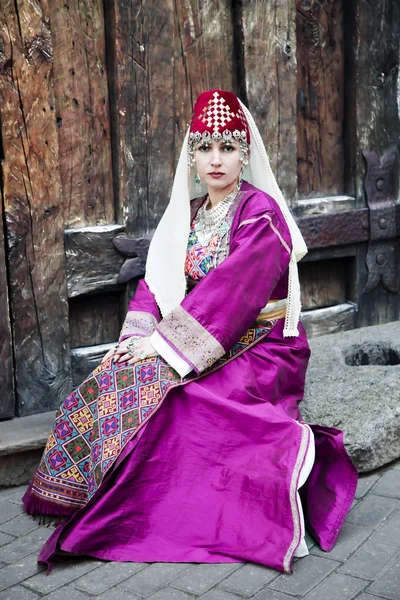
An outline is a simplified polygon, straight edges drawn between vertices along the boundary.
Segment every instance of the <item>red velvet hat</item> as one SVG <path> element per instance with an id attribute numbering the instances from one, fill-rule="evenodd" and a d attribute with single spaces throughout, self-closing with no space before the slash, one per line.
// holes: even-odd
<path id="1" fill-rule="evenodd" d="M 210 90 L 200 94 L 195 104 L 190 127 L 190 136 L 189 138 L 191 142 L 208 141 L 212 139 L 216 141 L 223 139 L 230 140 L 234 139 L 245 142 L 250 143 L 250 135 L 247 121 L 238 99 L 232 92 L 221 90 Z"/>

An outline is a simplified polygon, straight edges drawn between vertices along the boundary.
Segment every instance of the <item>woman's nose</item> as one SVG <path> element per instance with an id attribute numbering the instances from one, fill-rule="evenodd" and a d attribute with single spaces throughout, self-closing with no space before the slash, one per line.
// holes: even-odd
<path id="1" fill-rule="evenodd" d="M 221 156 L 219 150 L 214 150 L 212 156 L 212 160 L 211 162 L 212 166 L 216 166 L 221 165 Z"/>

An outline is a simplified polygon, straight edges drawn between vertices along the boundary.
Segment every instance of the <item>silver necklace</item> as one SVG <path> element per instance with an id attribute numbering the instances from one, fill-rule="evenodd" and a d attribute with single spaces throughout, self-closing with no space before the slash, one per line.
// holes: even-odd
<path id="1" fill-rule="evenodd" d="M 196 216 L 195 226 L 195 230 L 200 243 L 207 246 L 213 236 L 218 233 L 223 233 L 219 230 L 223 227 L 223 222 L 226 217 L 230 207 L 238 191 L 235 189 L 223 199 L 219 201 L 217 205 L 211 208 L 207 209 L 207 205 L 209 204 L 209 197 L 200 208 Z"/>

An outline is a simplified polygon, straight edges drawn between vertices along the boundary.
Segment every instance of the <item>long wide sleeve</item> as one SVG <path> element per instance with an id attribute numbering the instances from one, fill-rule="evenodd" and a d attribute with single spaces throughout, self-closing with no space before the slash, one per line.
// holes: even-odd
<path id="1" fill-rule="evenodd" d="M 149 336 L 154 332 L 157 325 L 161 318 L 160 312 L 153 295 L 144 279 L 140 279 L 134 296 L 130 302 L 128 311 L 125 318 L 121 331 L 119 341 L 134 335 L 139 336 Z"/>
<path id="2" fill-rule="evenodd" d="M 247 203 L 247 209 L 241 210 L 232 230 L 230 252 L 226 260 L 208 274 L 184 299 L 181 304 L 160 321 L 151 337 L 152 344 L 164 357 L 167 348 L 181 358 L 182 368 L 178 371 L 183 377 L 193 370 L 198 374 L 209 367 L 234 345 L 253 323 L 263 307 L 273 297 L 273 293 L 278 284 L 287 273 L 290 258 L 291 242 L 287 226 L 274 201 L 260 191 L 263 197 L 263 202 L 255 201 Z"/>

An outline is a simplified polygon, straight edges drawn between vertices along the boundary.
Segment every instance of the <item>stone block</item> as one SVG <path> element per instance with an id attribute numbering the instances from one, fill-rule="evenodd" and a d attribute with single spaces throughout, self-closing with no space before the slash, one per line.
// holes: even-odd
<path id="1" fill-rule="evenodd" d="M 22 513 L 23 511 L 22 507 L 13 503 L 7 500 L 0 504 L 0 525 L 12 519 L 16 516 Z"/>
<path id="2" fill-rule="evenodd" d="M 188 593 L 198 595 L 203 594 L 209 590 L 231 574 L 234 571 L 240 567 L 240 563 L 222 563 L 220 564 L 198 564 L 190 566 L 182 575 L 171 584 L 171 587 L 177 588 Z"/>
<path id="3" fill-rule="evenodd" d="M 383 474 L 380 472 L 375 472 L 373 473 L 363 474 L 359 477 L 355 499 L 362 499 L 370 490 L 376 483 L 380 478 Z"/>
<path id="4" fill-rule="evenodd" d="M 306 594 L 317 585 L 334 570 L 338 567 L 338 562 L 313 556 L 309 556 L 296 562 L 293 566 L 294 574 L 282 574 L 267 587 L 285 593 L 298 596 L 302 596 Z"/>
<path id="5" fill-rule="evenodd" d="M 45 527 L 39 527 L 39 528 L 26 535 L 16 539 L 12 542 L 0 548 L 0 560 L 6 563 L 14 563 L 34 552 L 38 552 L 43 545 L 53 532 L 53 530 Z"/>
<path id="6" fill-rule="evenodd" d="M 141 600 L 139 596 L 134 595 L 130 592 L 125 591 L 119 586 L 111 589 L 99 596 L 96 596 L 93 600 Z"/>
<path id="7" fill-rule="evenodd" d="M 8 589 L 0 593 L 0 600 L 37 600 L 38 597 L 32 592 L 26 589 L 19 585 Z"/>
<path id="8" fill-rule="evenodd" d="M 260 592 L 255 596 L 254 596 L 252 600 L 293 600 L 293 596 L 290 596 L 286 594 L 273 590 L 272 591 L 269 587 Z"/>
<path id="9" fill-rule="evenodd" d="M 0 532 L 0 547 L 1 547 L 12 542 L 15 538 L 11 535 Z"/>
<path id="10" fill-rule="evenodd" d="M 34 553 L 4 567 L 0 571 L 0 591 L 10 588 L 36 574 L 43 570 L 43 566 L 38 565 L 37 560 L 37 553 Z"/>
<path id="11" fill-rule="evenodd" d="M 238 600 L 238 596 L 223 590 L 218 589 L 214 589 L 207 592 L 199 597 L 199 600 Z M 240 595 L 239 598 L 241 598 Z"/>
<path id="12" fill-rule="evenodd" d="M 343 526 L 340 532 L 334 548 L 328 553 L 321 550 L 318 546 L 314 546 L 311 550 L 311 554 L 341 561 L 346 560 L 369 536 L 373 532 L 372 528 L 362 526 L 353 524 L 346 521 Z"/>
<path id="13" fill-rule="evenodd" d="M 362 589 L 367 585 L 367 581 L 365 581 L 352 577 L 346 575 L 333 573 L 327 578 L 313 589 L 305 598 L 305 600 L 353 600 Z"/>
<path id="14" fill-rule="evenodd" d="M 351 512 L 347 518 L 347 521 L 353 523 L 374 528 L 374 527 L 388 519 L 395 510 L 400 508 L 400 501 L 396 499 L 381 497 L 370 494 L 359 503 L 355 507 Z"/>
<path id="15" fill-rule="evenodd" d="M 90 572 L 74 582 L 74 587 L 79 590 L 92 595 L 101 594 L 132 576 L 133 575 L 147 566 L 146 564 L 127 562 L 111 562 L 101 566 L 100 568 Z"/>
<path id="16" fill-rule="evenodd" d="M 102 563 L 97 560 L 85 558 L 75 558 L 61 559 L 54 563 L 54 568 L 50 576 L 42 572 L 24 582 L 24 586 L 40 594 L 45 595 L 57 590 L 63 586 L 74 581 L 83 575 L 99 567 Z M 63 600 L 68 597 L 64 595 Z"/>
<path id="17" fill-rule="evenodd" d="M 399 548 L 395 547 L 376 541 L 373 535 L 365 544 L 358 549 L 356 553 L 339 568 L 339 572 L 372 581 L 378 576 L 383 569 L 399 550 Z"/>
<path id="18" fill-rule="evenodd" d="M 396 511 L 378 531 L 374 535 L 374 539 L 380 542 L 395 546 L 400 546 L 400 511 Z"/>
<path id="19" fill-rule="evenodd" d="M 183 592 L 177 589 L 174 589 L 170 587 L 166 587 L 156 592 L 150 596 L 149 600 L 193 600 L 193 596 L 190 596 Z"/>
<path id="20" fill-rule="evenodd" d="M 45 596 L 46 600 L 88 600 L 88 596 L 77 590 L 72 588 L 71 586 L 66 586 L 56 590 L 48 595 Z"/>
<path id="21" fill-rule="evenodd" d="M 400 556 L 397 557 L 388 568 L 368 590 L 368 592 L 372 593 L 389 600 L 398 600 L 400 597 Z"/>
<path id="22" fill-rule="evenodd" d="M 35 450 L 31 450 L 24 452 L 19 452 L 15 454 L 5 455 L 0 455 L 0 484 L 4 486 L 15 486 L 29 483 L 35 473 L 43 452 L 43 448 Z"/>
<path id="23" fill-rule="evenodd" d="M 131 577 L 121 584 L 120 587 L 125 590 L 146 598 L 178 577 L 187 567 L 187 563 L 154 563 Z"/>
<path id="24" fill-rule="evenodd" d="M 400 475 L 399 471 L 395 470 L 390 470 L 385 473 L 381 478 L 375 487 L 373 488 L 372 493 L 376 495 L 389 497 L 396 498 L 400 498 Z"/>
<path id="25" fill-rule="evenodd" d="M 343 332 L 310 340 L 312 354 L 307 375 L 305 398 L 301 406 L 305 421 L 338 428 L 344 431 L 346 448 L 359 471 L 364 472 L 373 470 L 400 457 L 400 387 L 398 383 L 400 379 L 400 321 Z"/>
<path id="26" fill-rule="evenodd" d="M 39 523 L 38 520 L 34 520 L 30 515 L 24 514 L 19 514 L 18 516 L 0 525 L 0 531 L 6 533 L 13 535 L 17 537 L 25 535 L 39 527 Z"/>
<path id="27" fill-rule="evenodd" d="M 278 576 L 278 572 L 265 566 L 249 563 L 238 569 L 232 574 L 220 583 L 218 587 L 226 591 L 231 592 L 245 598 L 250 598 L 268 584 L 272 580 Z"/>

